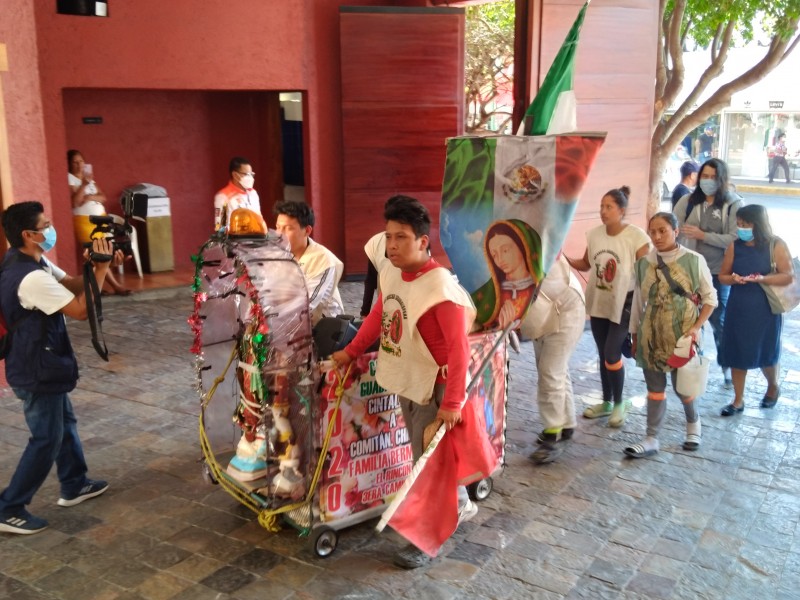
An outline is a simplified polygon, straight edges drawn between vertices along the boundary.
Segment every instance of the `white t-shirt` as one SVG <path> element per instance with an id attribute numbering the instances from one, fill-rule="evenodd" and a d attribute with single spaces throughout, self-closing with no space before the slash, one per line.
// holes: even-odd
<path id="1" fill-rule="evenodd" d="M 607 235 L 605 225 L 601 225 L 587 232 L 588 256 L 590 267 L 590 276 L 586 291 L 586 309 L 588 314 L 593 317 L 608 319 L 615 323 L 620 323 L 627 294 L 635 289 L 634 266 L 638 249 L 650 243 L 648 235 L 639 227 L 628 224 L 621 232 L 613 236 Z"/>
<path id="2" fill-rule="evenodd" d="M 23 308 L 30 310 L 38 309 L 48 315 L 54 314 L 62 309 L 75 298 L 74 294 L 59 282 L 66 277 L 66 273 L 45 258 L 45 268 L 31 272 L 22 279 L 18 291 L 18 298 Z"/>
<path id="3" fill-rule="evenodd" d="M 73 214 L 76 215 L 90 216 L 95 215 L 101 216 L 106 214 L 105 208 L 103 203 L 94 200 L 90 200 L 77 207 L 73 207 Z M 68 183 L 71 189 L 81 185 L 83 180 L 68 172 Z M 97 194 L 97 189 L 94 181 L 91 181 L 84 189 L 85 195 L 93 195 Z"/>

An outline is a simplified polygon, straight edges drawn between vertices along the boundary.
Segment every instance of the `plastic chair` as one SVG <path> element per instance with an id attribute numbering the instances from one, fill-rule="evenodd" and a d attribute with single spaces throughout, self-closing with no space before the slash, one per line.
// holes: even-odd
<path id="1" fill-rule="evenodd" d="M 132 227 L 129 233 L 131 241 L 132 252 L 137 271 L 140 278 L 143 278 L 143 274 L 138 245 L 138 234 L 136 228 Z M 111 214 L 115 224 L 123 225 L 125 221 L 123 217 L 115 214 Z M 123 265 L 118 266 L 119 273 L 123 273 Z"/>

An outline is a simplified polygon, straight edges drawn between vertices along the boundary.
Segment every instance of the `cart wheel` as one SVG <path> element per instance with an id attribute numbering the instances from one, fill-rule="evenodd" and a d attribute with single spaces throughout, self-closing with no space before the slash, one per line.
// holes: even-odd
<path id="1" fill-rule="evenodd" d="M 211 484 L 216 485 L 219 483 L 214 476 L 209 465 L 204 462 L 202 466 L 202 475 L 205 482 Z"/>
<path id="2" fill-rule="evenodd" d="M 316 555 L 321 558 L 328 558 L 335 550 L 338 543 L 338 533 L 333 529 L 327 526 L 321 526 L 313 529 L 311 534 L 310 543 Z"/>
<path id="3" fill-rule="evenodd" d="M 470 498 L 477 501 L 485 500 L 491 493 L 493 489 L 493 481 L 491 476 L 466 486 Z"/>

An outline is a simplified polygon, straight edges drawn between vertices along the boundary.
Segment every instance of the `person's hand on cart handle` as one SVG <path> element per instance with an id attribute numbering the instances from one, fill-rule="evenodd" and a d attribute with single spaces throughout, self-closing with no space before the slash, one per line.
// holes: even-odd
<path id="1" fill-rule="evenodd" d="M 501 329 L 505 330 L 508 325 L 513 322 L 516 317 L 516 308 L 510 300 L 506 300 L 500 310 L 497 319 L 498 325 Z"/>
<path id="2" fill-rule="evenodd" d="M 345 367 L 349 365 L 353 360 L 351 356 L 344 350 L 339 350 L 331 353 L 331 359 L 336 366 L 337 367 Z"/>
<path id="3" fill-rule="evenodd" d="M 437 413 L 436 418 L 441 420 L 447 428 L 447 430 L 451 430 L 457 424 L 462 420 L 460 410 L 456 411 L 448 411 L 443 409 L 439 409 Z"/>

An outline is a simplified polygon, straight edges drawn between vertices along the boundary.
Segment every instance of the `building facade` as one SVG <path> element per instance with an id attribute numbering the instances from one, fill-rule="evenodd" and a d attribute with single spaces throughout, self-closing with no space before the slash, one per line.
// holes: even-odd
<path id="1" fill-rule="evenodd" d="M 213 230 L 213 193 L 228 182 L 227 161 L 240 154 L 251 160 L 268 224 L 272 205 L 286 196 L 306 199 L 318 214 L 314 236 L 344 259 L 348 275 L 364 272 L 363 241 L 382 227 L 381 208 L 389 192 L 421 196 L 437 216 L 446 137 L 461 134 L 464 109 L 457 76 L 464 52 L 458 41 L 457 10 L 421 0 L 284 0 L 277 2 L 238 0 L 109 2 L 106 18 L 57 14 L 55 3 L 4 0 L 0 23 L 0 183 L 3 204 L 35 198 L 43 201 L 60 233 L 55 259 L 70 271 L 77 266 L 79 252 L 71 235 L 72 217 L 66 178 L 66 150 L 77 147 L 94 167 L 95 177 L 107 195 L 112 212 L 122 188 L 142 181 L 166 187 L 171 199 L 175 264 L 190 266 L 190 257 Z M 590 176 L 568 245 L 582 251 L 585 230 L 597 224 L 597 207 L 604 191 L 627 183 L 634 191 L 629 218 L 643 223 L 646 204 L 658 6 L 649 0 L 594 0 L 587 13 L 578 53 L 576 77 L 580 129 L 608 131 L 607 142 Z M 537 89 L 584 0 L 525 0 L 524 58 L 529 98 Z M 356 47 L 367 20 L 353 17 L 361 13 L 396 18 L 406 12 L 424 18 L 427 12 L 448 17 L 392 26 L 366 52 L 413 50 L 426 62 L 411 70 L 395 62 L 396 78 L 376 59 L 368 70 L 348 70 L 343 58 Z M 413 103 L 395 87 L 399 78 L 414 76 L 407 84 L 418 90 Z M 625 44 L 619 44 L 611 31 L 625 30 Z M 357 90 L 370 98 L 344 97 L 347 90 Z"/>

